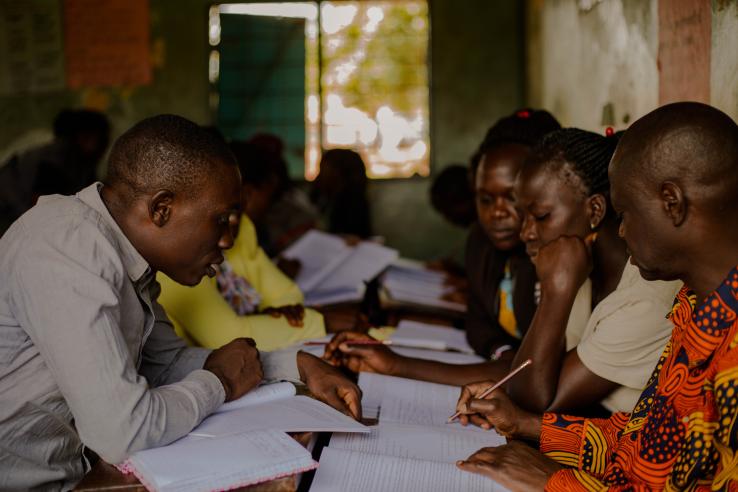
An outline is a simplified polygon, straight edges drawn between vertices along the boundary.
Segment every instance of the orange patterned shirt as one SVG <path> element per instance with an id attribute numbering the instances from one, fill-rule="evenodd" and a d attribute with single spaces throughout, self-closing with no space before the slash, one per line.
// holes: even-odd
<path id="1" fill-rule="evenodd" d="M 701 491 L 714 490 L 738 491 L 738 266 L 730 272 L 723 283 L 698 306 L 694 295 L 685 287 L 678 294 L 670 318 L 674 325 L 672 336 L 632 414 L 617 413 L 608 419 L 588 419 L 549 413 L 544 414 L 540 450 L 549 457 L 568 467 L 554 474 L 547 484 L 546 491 L 578 491 L 582 490 L 641 491 L 657 489 Z"/>

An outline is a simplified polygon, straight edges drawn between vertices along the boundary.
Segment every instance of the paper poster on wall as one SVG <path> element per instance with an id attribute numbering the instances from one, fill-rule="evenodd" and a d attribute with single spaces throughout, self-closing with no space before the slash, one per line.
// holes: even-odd
<path id="1" fill-rule="evenodd" d="M 689 100 L 710 103 L 710 70 L 712 14 L 710 0 L 660 0 L 658 4 L 659 30 L 659 49 L 658 56 L 659 78 L 659 104 L 665 104 L 676 101 Z"/>
<path id="2" fill-rule="evenodd" d="M 67 84 L 70 88 L 144 85 L 150 83 L 152 78 L 150 47 L 149 1 L 144 0 L 64 0 L 65 53 L 66 57 Z"/>
<path id="3" fill-rule="evenodd" d="M 61 6 L 59 0 L 29 0 L 21 2 L 9 0 L 0 0 L 0 94 L 7 95 L 29 93 L 39 93 L 63 90 L 65 85 L 62 35 Z"/>

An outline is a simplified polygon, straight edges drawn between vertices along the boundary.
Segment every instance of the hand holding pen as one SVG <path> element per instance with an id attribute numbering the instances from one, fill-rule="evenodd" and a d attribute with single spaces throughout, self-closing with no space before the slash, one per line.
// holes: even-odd
<path id="1" fill-rule="evenodd" d="M 463 387 L 457 406 L 457 413 L 449 418 L 449 423 L 458 417 L 462 426 L 471 423 L 486 429 L 494 428 L 502 435 L 509 438 L 518 438 L 537 439 L 540 434 L 541 415 L 534 414 L 523 410 L 513 403 L 501 387 L 505 382 L 533 362 L 527 360 L 499 382 L 487 381 L 469 384 Z"/>

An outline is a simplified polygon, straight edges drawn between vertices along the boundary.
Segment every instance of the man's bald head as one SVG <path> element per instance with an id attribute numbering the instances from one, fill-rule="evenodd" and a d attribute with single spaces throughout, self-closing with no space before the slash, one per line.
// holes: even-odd
<path id="1" fill-rule="evenodd" d="M 644 185 L 652 189 L 664 182 L 670 181 L 679 185 L 691 201 L 702 209 L 716 213 L 726 210 L 735 210 L 738 203 L 738 125 L 726 114 L 708 105 L 694 102 L 678 102 L 661 107 L 638 120 L 625 132 L 612 159 L 611 170 L 633 179 L 633 185 Z"/>
<path id="2" fill-rule="evenodd" d="M 650 280 L 682 280 L 703 296 L 712 291 L 738 259 L 735 248 L 738 237 L 738 180 L 738 127 L 727 115 L 716 109 L 700 103 L 676 103 L 659 108 L 635 122 L 623 135 L 610 164 L 611 203 L 621 219 L 620 232 L 631 253 L 631 260 L 639 269 L 643 277 Z"/>

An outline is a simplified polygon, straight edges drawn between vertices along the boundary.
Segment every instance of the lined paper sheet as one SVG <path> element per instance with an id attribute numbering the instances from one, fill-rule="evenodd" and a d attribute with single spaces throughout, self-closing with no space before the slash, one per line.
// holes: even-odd
<path id="1" fill-rule="evenodd" d="M 362 404 L 365 418 L 379 418 L 379 422 L 389 422 L 433 426 L 449 427 L 471 431 L 483 431 L 475 426 L 464 427 L 457 423 L 447 424 L 448 417 L 453 414 L 461 391 L 460 387 L 444 385 L 370 373 L 360 373 L 358 384 L 363 391 Z"/>
<path id="2" fill-rule="evenodd" d="M 449 463 L 454 463 L 460 459 L 464 459 L 483 447 L 492 447 L 505 444 L 506 440 L 496 432 L 492 430 L 484 432 L 468 432 L 450 427 L 437 427 L 431 428 L 415 425 L 380 422 L 377 426 L 371 427 L 371 434 L 343 434 L 331 436 L 330 448 L 340 449 L 405 458 L 419 459 Z"/>
<path id="3" fill-rule="evenodd" d="M 452 464 L 369 454 L 345 450 L 338 450 L 328 447 L 323 449 L 318 470 L 312 483 L 311 492 L 443 492 L 501 492 L 506 490 L 491 480 L 482 476 L 462 471 Z"/>
<path id="4" fill-rule="evenodd" d="M 280 431 L 256 431 L 249 433 L 230 436 L 221 439 L 181 440 L 167 446 L 136 452 L 127 460 L 125 468 L 134 473 L 150 490 L 190 492 L 208 490 L 223 490 L 261 482 L 315 468 L 318 464 L 313 461 L 309 452 L 293 439 Z"/>
<path id="5" fill-rule="evenodd" d="M 272 429 L 287 432 L 369 432 L 369 428 L 327 405 L 312 398 L 298 395 L 293 397 L 244 407 L 236 410 L 212 415 L 207 418 L 189 434 L 196 437 L 219 437 L 247 431 L 263 429 Z"/>

